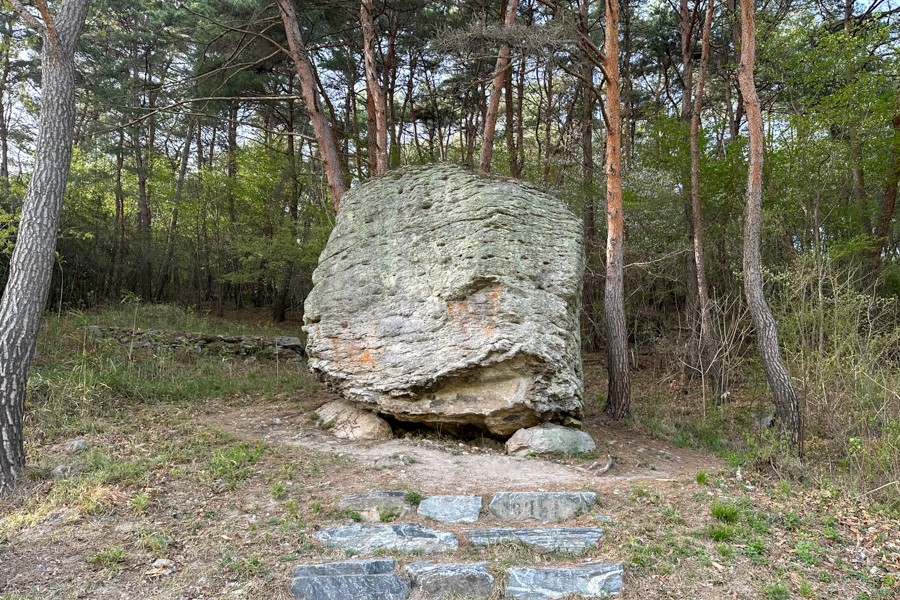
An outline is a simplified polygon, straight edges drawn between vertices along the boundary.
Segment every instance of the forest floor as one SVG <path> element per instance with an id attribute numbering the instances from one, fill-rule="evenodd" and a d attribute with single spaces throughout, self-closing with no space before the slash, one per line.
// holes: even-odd
<path id="1" fill-rule="evenodd" d="M 332 396 L 313 382 L 303 365 L 125 348 L 118 342 L 92 342 L 83 332 L 88 324 L 165 328 L 184 331 L 297 335 L 296 323 L 276 330 L 260 316 L 243 323 L 148 307 L 110 313 L 66 316 L 47 322 L 34 370 L 26 427 L 30 477 L 12 497 L 0 500 L 0 599 L 102 598 L 179 599 L 219 598 L 288 599 L 291 569 L 298 563 L 343 559 L 344 553 L 322 547 L 308 535 L 317 529 L 351 522 L 336 505 L 343 494 L 376 490 L 489 495 L 502 490 L 591 490 L 599 494 L 596 508 L 566 524 L 595 525 L 594 515 L 609 515 L 604 541 L 586 557 L 626 563 L 623 598 L 751 599 L 826 598 L 895 598 L 900 596 L 900 520 L 820 481 L 797 483 L 756 469 L 703 414 L 711 410 L 697 390 L 684 394 L 664 368 L 646 368 L 634 373 L 636 419 L 625 425 L 605 421 L 599 400 L 606 389 L 600 357 L 585 356 L 587 412 L 584 427 L 599 445 L 596 455 L 565 459 L 514 458 L 503 455 L 501 444 L 491 440 L 460 440 L 420 430 L 404 432 L 387 442 L 349 443 L 318 428 L 311 414 Z M 438 527 L 461 535 L 459 551 L 434 558 L 442 562 L 487 561 L 498 575 L 511 565 L 573 564 L 585 557 L 536 554 L 520 546 L 481 548 L 468 545 L 463 526 Z M 613 469 L 594 477 L 586 466 L 613 456 Z M 751 405 L 738 394 L 727 411 L 747 410 Z M 493 516 L 483 515 L 478 527 L 498 526 Z M 422 558 L 397 554 L 400 563 Z"/>

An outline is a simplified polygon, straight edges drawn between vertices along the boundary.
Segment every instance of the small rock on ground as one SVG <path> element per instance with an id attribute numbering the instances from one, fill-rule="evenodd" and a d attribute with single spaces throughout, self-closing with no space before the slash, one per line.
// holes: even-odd
<path id="1" fill-rule="evenodd" d="M 569 455 L 587 453 L 595 450 L 596 446 L 590 435 L 583 431 L 550 423 L 544 423 L 537 426 L 518 430 L 505 444 L 507 454 L 518 456 L 526 456 L 530 454 L 564 454 Z"/>
<path id="2" fill-rule="evenodd" d="M 442 522 L 455 523 L 473 523 L 477 521 L 481 510 L 482 497 L 474 495 L 439 495 L 437 496 L 430 496 L 421 501 L 417 511 L 419 516 L 426 517 Z"/>
<path id="3" fill-rule="evenodd" d="M 347 401 L 339 400 L 324 405 L 318 409 L 317 414 L 323 427 L 327 426 L 328 431 L 339 438 L 353 440 L 386 440 L 392 438 L 392 432 L 388 423 L 370 411 L 362 409 Z"/>

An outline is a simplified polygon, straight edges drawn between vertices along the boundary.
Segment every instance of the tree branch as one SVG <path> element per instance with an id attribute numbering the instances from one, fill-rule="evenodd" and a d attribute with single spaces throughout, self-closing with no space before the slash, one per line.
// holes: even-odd
<path id="1" fill-rule="evenodd" d="M 35 0 L 35 3 L 41 15 L 45 25 L 47 34 L 51 42 L 58 47 L 60 47 L 60 39 L 52 17 L 44 0 Z"/>
<path id="2" fill-rule="evenodd" d="M 43 23 L 33 14 L 27 10 L 20 0 L 7 0 L 7 1 L 26 23 L 43 36 L 47 33 L 47 30 Z"/>

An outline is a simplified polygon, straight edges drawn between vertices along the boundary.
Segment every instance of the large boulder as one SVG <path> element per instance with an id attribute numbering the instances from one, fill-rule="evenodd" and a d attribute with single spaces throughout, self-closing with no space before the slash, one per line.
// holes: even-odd
<path id="1" fill-rule="evenodd" d="M 581 416 L 583 409 L 582 365 L 580 355 L 579 317 L 584 258 L 581 223 L 562 202 L 530 185 L 509 179 L 478 174 L 451 164 L 401 168 L 354 188 L 343 197 L 336 224 L 313 277 L 314 288 L 306 300 L 304 318 L 310 369 L 346 398 L 403 421 L 421 422 L 453 432 L 483 429 L 502 436 L 545 421 L 564 422 Z"/>

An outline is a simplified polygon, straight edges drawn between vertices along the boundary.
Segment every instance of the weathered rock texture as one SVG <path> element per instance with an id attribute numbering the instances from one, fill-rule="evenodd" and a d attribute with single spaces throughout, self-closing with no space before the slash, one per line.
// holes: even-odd
<path id="1" fill-rule="evenodd" d="M 386 440 L 392 438 L 392 431 L 388 423 L 370 411 L 361 408 L 347 401 L 339 400 L 323 405 L 317 412 L 322 427 L 327 426 L 328 430 L 335 436 L 343 439 L 360 440 Z"/>
<path id="2" fill-rule="evenodd" d="M 320 530 L 311 535 L 327 546 L 339 548 L 362 554 L 370 554 L 377 551 L 390 551 L 432 553 L 457 550 L 458 540 L 452 533 L 431 529 L 415 523 L 405 523 L 396 525 L 380 526 L 366 526 L 357 524 Z"/>
<path id="3" fill-rule="evenodd" d="M 472 564 L 435 564 L 428 561 L 408 563 L 404 568 L 412 583 L 414 598 L 434 598 L 457 597 L 462 596 L 468 598 L 476 597 L 485 598 L 491 594 L 494 583 L 494 578 L 487 569 L 487 563 L 483 562 Z"/>
<path id="4" fill-rule="evenodd" d="M 564 454 L 571 455 L 590 452 L 596 449 L 595 443 L 589 434 L 583 431 L 550 423 L 545 423 L 538 426 L 519 430 L 507 440 L 505 447 L 508 454 L 519 456 L 526 456 L 530 454 Z"/>
<path id="5" fill-rule="evenodd" d="M 492 512 L 502 520 L 538 520 L 545 523 L 565 520 L 586 513 L 596 502 L 596 494 L 592 492 L 499 492 L 494 494 L 489 507 Z"/>
<path id="6" fill-rule="evenodd" d="M 404 421 L 423 422 L 451 431 L 478 428 L 503 436 L 545 421 L 564 422 L 583 413 L 583 391 L 579 333 L 580 299 L 584 258 L 580 222 L 560 201 L 525 183 L 477 174 L 444 164 L 400 169 L 350 190 L 342 200 L 337 222 L 313 276 L 315 287 L 306 300 L 304 318 L 310 369 L 347 398 Z"/>
<path id="7" fill-rule="evenodd" d="M 547 600 L 566 597 L 575 593 L 590 597 L 604 597 L 621 592 L 623 572 L 623 566 L 620 562 L 612 564 L 598 564 L 577 568 L 509 568 L 509 581 L 506 592 L 508 596 L 521 600 Z"/>

